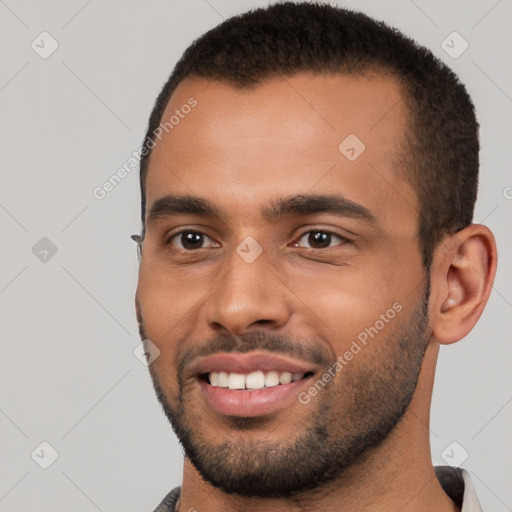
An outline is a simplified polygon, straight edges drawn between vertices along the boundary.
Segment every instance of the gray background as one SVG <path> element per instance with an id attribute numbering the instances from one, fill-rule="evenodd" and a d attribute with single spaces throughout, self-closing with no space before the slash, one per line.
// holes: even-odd
<path id="1" fill-rule="evenodd" d="M 58 1 L 0 0 L 0 166 L 1 170 L 0 211 L 2 250 L 0 254 L 0 511 L 150 511 L 170 488 L 181 482 L 182 452 L 153 394 L 147 369 L 132 353 L 139 343 L 133 303 L 138 268 L 135 246 L 128 236 L 139 231 L 139 197 L 137 167 L 101 201 L 94 198 L 91 191 L 100 186 L 139 149 L 153 102 L 179 56 L 192 40 L 230 15 L 268 3 L 254 0 L 120 1 L 78 0 Z M 393 24 L 428 47 L 458 73 L 474 99 L 481 124 L 481 186 L 474 220 L 489 225 L 497 238 L 500 260 L 495 286 L 480 322 L 465 340 L 441 350 L 432 408 L 431 434 L 433 463 L 444 464 L 443 453 L 458 459 L 469 453 L 462 466 L 470 471 L 484 510 L 512 511 L 512 391 L 510 331 L 512 326 L 511 251 L 512 179 L 509 156 L 512 129 L 511 2 L 506 0 L 458 1 L 354 1 L 340 2 Z M 455 30 L 470 44 L 468 50 L 454 60 L 440 45 Z M 31 46 L 32 40 L 47 51 L 51 42 L 38 36 L 46 30 L 60 46 L 45 60 Z M 50 443 L 59 456 L 46 470 L 38 464 L 51 461 L 51 450 L 40 442 Z M 46 236 L 58 250 L 54 255 L 48 242 Z"/>

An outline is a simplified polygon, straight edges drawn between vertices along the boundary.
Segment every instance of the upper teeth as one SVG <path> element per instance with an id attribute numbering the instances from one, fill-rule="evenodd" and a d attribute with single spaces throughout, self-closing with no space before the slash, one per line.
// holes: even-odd
<path id="1" fill-rule="evenodd" d="M 270 371 L 266 372 L 260 371 L 256 371 L 249 374 L 229 373 L 222 371 L 218 372 L 211 372 L 209 375 L 211 385 L 231 389 L 259 389 L 277 386 L 280 384 L 287 384 L 293 381 L 300 380 L 306 374 L 302 373 L 297 373 Z"/>

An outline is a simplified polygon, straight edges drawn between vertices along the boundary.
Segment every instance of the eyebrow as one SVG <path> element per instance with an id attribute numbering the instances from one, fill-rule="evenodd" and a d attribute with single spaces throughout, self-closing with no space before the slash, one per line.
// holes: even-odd
<path id="1" fill-rule="evenodd" d="M 307 195 L 297 195 L 271 200 L 268 205 L 264 206 L 261 211 L 263 217 L 270 222 L 275 222 L 286 216 L 303 216 L 322 213 L 326 213 L 338 216 L 364 220 L 370 224 L 376 225 L 376 217 L 365 207 L 339 195 L 325 194 L 309 194 Z M 186 214 L 223 219 L 225 216 L 220 208 L 206 198 L 190 195 L 167 195 L 154 202 L 148 215 L 148 223 L 159 218 Z"/>

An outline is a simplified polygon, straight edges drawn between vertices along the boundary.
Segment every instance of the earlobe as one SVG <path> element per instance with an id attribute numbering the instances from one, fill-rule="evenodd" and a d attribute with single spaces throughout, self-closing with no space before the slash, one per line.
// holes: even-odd
<path id="1" fill-rule="evenodd" d="M 472 329 L 478 320 L 488 300 L 496 272 L 497 254 L 495 241 L 491 231 L 485 226 L 473 224 L 455 234 L 448 237 L 437 247 L 434 256 L 432 268 L 432 287 L 437 292 L 432 294 L 431 317 L 433 336 L 440 344 L 451 344 L 466 336 Z"/>

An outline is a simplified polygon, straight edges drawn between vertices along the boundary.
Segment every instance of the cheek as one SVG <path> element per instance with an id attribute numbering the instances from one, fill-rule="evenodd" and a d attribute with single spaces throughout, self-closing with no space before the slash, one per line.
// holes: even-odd
<path id="1" fill-rule="evenodd" d="M 337 268 L 326 266 L 314 275 L 293 279 L 287 284 L 297 298 L 296 307 L 304 322 L 318 334 L 329 341 L 336 354 L 340 355 L 349 349 L 351 342 L 359 337 L 363 343 L 368 335 L 366 329 L 370 329 L 371 333 L 375 334 L 374 327 L 377 322 L 377 330 L 383 332 L 391 330 L 389 326 L 396 313 L 392 305 L 396 303 L 395 308 L 403 307 L 403 284 L 399 280 L 396 270 L 387 272 L 382 267 L 382 263 L 373 266 L 367 262 L 363 265 Z"/>
<path id="2" fill-rule="evenodd" d="M 140 303 L 145 326 L 148 337 L 167 344 L 183 336 L 184 330 L 190 323 L 191 316 L 195 314 L 201 303 L 201 299 L 205 294 L 198 282 L 189 278 L 184 279 L 177 273 L 163 272 L 149 265 L 141 265 L 137 293 Z"/>

